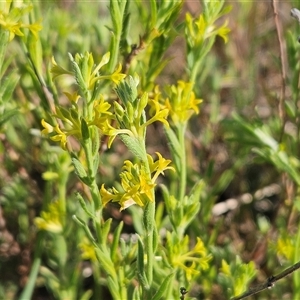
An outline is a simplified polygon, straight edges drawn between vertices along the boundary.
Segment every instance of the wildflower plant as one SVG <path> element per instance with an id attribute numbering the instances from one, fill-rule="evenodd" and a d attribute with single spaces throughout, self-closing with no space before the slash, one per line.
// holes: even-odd
<path id="1" fill-rule="evenodd" d="M 57 299 L 99 299 L 104 297 L 103 287 L 107 287 L 112 299 L 179 299 L 181 291 L 190 291 L 196 283 L 205 285 L 205 277 L 210 279 L 210 288 L 206 283 L 205 292 L 209 293 L 220 263 L 225 288 L 229 291 L 228 295 L 234 295 L 252 279 L 255 274 L 253 264 L 245 265 L 238 259 L 231 265 L 215 260 L 207 233 L 200 230 L 194 235 L 188 232 L 200 215 L 202 202 L 209 190 L 207 182 L 202 178 L 196 180 L 189 178 L 186 135 L 192 120 L 200 111 L 202 100 L 197 78 L 218 35 L 227 43 L 229 31 L 226 20 L 221 27 L 218 22 L 231 9 L 222 1 L 203 1 L 202 13 L 195 17 L 187 13 L 183 22 L 179 22 L 183 1 L 149 1 L 149 7 L 142 2 L 111 1 L 109 7 L 111 25 L 103 28 L 97 22 L 93 27 L 98 37 L 107 37 L 101 46 L 94 45 L 86 35 L 81 50 L 91 44 L 91 49 L 81 51 L 69 41 L 52 48 L 46 42 L 51 36 L 51 26 L 43 32 L 40 7 L 36 4 L 19 6 L 17 2 L 10 1 L 0 4 L 0 106 L 1 112 L 0 127 L 17 113 L 7 104 L 19 79 L 14 72 L 9 74 L 4 58 L 8 43 L 18 37 L 26 63 L 26 75 L 22 82 L 22 90 L 25 96 L 32 100 L 32 106 L 22 108 L 30 112 L 33 120 L 38 120 L 39 131 L 32 127 L 31 132 L 39 142 L 40 150 L 39 158 L 44 167 L 42 177 L 45 186 L 40 213 L 34 219 L 33 223 L 37 233 L 37 245 L 29 278 L 20 299 L 31 298 L 37 278 L 41 275 L 43 282 Z M 186 73 L 172 84 L 162 84 L 159 75 L 170 60 L 165 58 L 166 51 L 177 35 L 182 35 L 186 45 Z M 110 183 L 99 170 L 105 167 L 105 158 L 115 152 L 120 140 L 129 152 L 116 177 Z M 147 143 L 149 128 L 155 126 L 162 128 L 168 142 L 170 159 L 156 149 L 150 152 Z M 119 210 L 130 214 L 136 234 L 124 236 L 124 224 L 108 217 L 110 209 L 117 206 Z M 82 282 L 83 265 L 87 260 L 91 269 L 95 288 L 83 291 Z M 141 16 L 142 32 L 130 26 L 131 15 Z M 68 55 L 57 49 L 71 48 Z M 136 39 L 139 43 L 132 45 L 131 39 Z M 130 14 L 133 9 L 141 14 Z M 30 22 L 24 22 L 28 13 Z M 239 280 L 237 286 L 233 288 L 235 280 Z"/>

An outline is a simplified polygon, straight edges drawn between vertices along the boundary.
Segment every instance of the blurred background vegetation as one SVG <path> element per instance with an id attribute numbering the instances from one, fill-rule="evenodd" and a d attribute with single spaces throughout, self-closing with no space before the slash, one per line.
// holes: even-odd
<path id="1" fill-rule="evenodd" d="M 232 10 L 225 17 L 231 30 L 227 44 L 219 36 L 203 63 L 195 82 L 195 92 L 198 98 L 203 98 L 199 114 L 191 120 L 186 140 L 188 146 L 189 184 L 203 178 L 209 187 L 202 196 L 201 211 L 189 228 L 189 236 L 200 236 L 214 256 L 211 269 L 187 296 L 196 299 L 227 299 L 226 289 L 228 285 L 225 279 L 218 275 L 222 259 L 235 263 L 237 255 L 245 262 L 253 261 L 258 271 L 254 284 L 265 279 L 297 261 L 297 245 L 300 232 L 298 227 L 300 203 L 297 176 L 299 169 L 299 137 L 298 86 L 300 65 L 299 61 L 300 45 L 297 41 L 300 26 L 290 15 L 291 7 L 300 7 L 300 1 L 278 1 L 278 9 L 283 37 L 284 58 L 280 56 L 280 46 L 271 3 L 266 1 L 224 1 L 232 6 Z M 69 215 L 80 209 L 73 192 L 82 188 L 69 168 L 68 158 L 61 154 L 58 162 L 56 154 L 59 150 L 49 146 L 40 134 L 41 126 L 40 121 L 52 105 L 46 90 L 41 87 L 41 81 L 50 82 L 51 57 L 69 69 L 67 53 L 92 52 L 96 61 L 109 49 L 111 23 L 108 6 L 110 2 L 62 1 L 41 1 L 33 3 L 34 20 L 42 20 L 43 28 L 40 32 L 40 44 L 32 46 L 42 48 L 42 61 L 37 64 L 32 63 L 35 57 L 28 58 L 29 40 L 16 38 L 8 46 L 0 84 L 5 85 L 5 74 L 12 86 L 6 90 L 11 97 L 1 94 L 0 113 L 11 110 L 11 117 L 1 121 L 0 136 L 0 299 L 15 299 L 19 297 L 27 281 L 38 240 L 37 231 L 33 222 L 43 209 L 44 199 L 59 193 L 59 185 L 50 184 L 43 174 L 47 171 L 54 171 L 62 177 L 69 176 L 67 187 Z M 143 74 L 145 52 L 138 53 L 131 69 L 145 76 L 153 75 L 154 83 L 144 82 L 142 88 L 149 91 L 156 84 L 164 85 L 178 82 L 186 72 L 185 43 L 176 32 L 170 32 L 173 38 L 164 56 L 168 62 L 159 75 L 151 73 Z M 113 183 L 128 153 L 121 142 L 116 142 L 114 149 L 103 152 L 101 173 L 109 186 Z M 133 26 L 127 34 L 127 44 L 121 45 L 124 57 L 144 33 L 145 29 L 141 19 L 147 18 L 143 0 L 130 5 Z M 294 275 L 293 279 L 284 279 L 273 288 L 253 297 L 253 299 L 296 299 L 292 296 L 300 292 L 299 275 Z M 159 152 L 170 158 L 162 127 L 155 125 L 149 129 L 147 140 L 149 153 Z M 117 223 L 124 220 L 123 235 L 135 232 L 131 211 L 119 212 L 119 208 L 112 205 L 104 212 Z M 44 277 L 38 276 L 33 299 L 55 299 Z M 87 260 L 79 271 L 81 278 L 81 290 L 86 291 L 94 285 Z M 287 158 L 283 163 L 266 148 L 264 142 L 273 138 L 285 151 Z M 185 1 L 178 23 L 183 22 L 186 11 L 198 16 L 202 9 L 201 1 Z M 281 57 L 286 67 L 284 119 L 280 114 L 280 95 L 283 89 Z M 63 98 L 59 99 L 62 90 L 71 85 L 67 78 L 59 81 L 57 88 L 51 87 L 59 102 L 63 103 Z M 69 218 L 70 230 L 76 237 L 72 240 L 74 252 L 79 251 L 76 243 L 83 236 L 76 236 L 76 226 Z M 51 257 L 44 256 L 41 263 L 51 268 Z M 44 245 L 44 249 L 54 242 L 50 237 Z M 265 135 L 255 135 L 258 127 Z M 70 263 L 68 273 L 74 272 Z M 41 70 L 35 70 L 33 65 L 38 65 Z M 37 74 L 45 74 L 40 79 Z"/>

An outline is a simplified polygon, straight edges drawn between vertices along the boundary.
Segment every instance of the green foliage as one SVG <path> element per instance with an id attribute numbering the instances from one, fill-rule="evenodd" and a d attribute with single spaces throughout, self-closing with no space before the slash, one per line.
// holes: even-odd
<path id="1" fill-rule="evenodd" d="M 106 3 L 28 2 L 24 3 L 8 0 L 0 4 L 0 178 L 0 232 L 0 268 L 7 277 L 0 276 L 0 298 L 14 298 L 18 292 L 23 300 L 39 295 L 39 287 L 46 287 L 48 295 L 57 299 L 169 299 L 228 298 L 242 294 L 256 277 L 270 276 L 279 270 L 278 258 L 286 266 L 299 262 L 300 232 L 296 221 L 300 214 L 299 189 L 300 184 L 299 129 L 299 47 L 293 27 L 286 34 L 288 73 L 284 83 L 286 94 L 279 96 L 260 78 L 254 79 L 262 84 L 258 92 L 251 76 L 264 76 L 255 53 L 277 43 L 273 32 L 256 37 L 256 22 L 263 20 L 256 5 L 236 2 L 229 6 L 225 1 L 199 0 L 200 6 L 190 10 L 183 1 L 110 1 Z M 273 182 L 283 187 L 280 198 L 267 213 L 257 208 L 267 196 L 258 196 L 257 190 Z M 300 274 L 294 271 L 292 282 L 284 281 L 263 294 L 272 299 L 279 289 L 300 298 Z M 223 200 L 244 193 L 252 193 L 252 203 L 243 198 Z M 271 74 L 280 74 L 278 59 L 273 57 Z M 262 113 L 262 98 L 268 104 L 269 114 Z M 244 37 L 252 39 L 248 45 L 237 45 Z M 261 256 L 268 267 L 261 271 L 262 261 Z M 240 58 L 234 49 L 244 51 Z"/>

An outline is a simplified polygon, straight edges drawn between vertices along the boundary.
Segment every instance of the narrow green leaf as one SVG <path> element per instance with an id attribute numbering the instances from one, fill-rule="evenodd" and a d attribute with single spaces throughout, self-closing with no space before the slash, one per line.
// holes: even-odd
<path id="1" fill-rule="evenodd" d="M 179 173 L 181 169 L 181 159 L 180 151 L 181 147 L 178 139 L 174 131 L 170 128 L 165 128 L 165 132 L 168 140 L 169 141 L 169 145 L 172 155 L 173 159 L 176 169 L 177 172 Z"/>
<path id="2" fill-rule="evenodd" d="M 90 241 L 94 244 L 96 242 L 89 228 L 89 227 L 85 222 L 85 221 L 75 215 L 73 215 L 72 218 L 78 225 L 82 227 Z"/>
<path id="3" fill-rule="evenodd" d="M 93 219 L 94 217 L 94 216 L 89 210 L 86 204 L 86 202 L 83 198 L 79 192 L 76 193 L 76 198 L 77 198 L 82 208 L 87 215 Z"/>
<path id="4" fill-rule="evenodd" d="M 159 288 L 155 294 L 152 298 L 152 300 L 154 300 L 165 299 L 165 295 L 169 287 L 169 286 L 174 278 L 175 273 L 173 272 L 170 274 L 164 279 Z"/>
<path id="5" fill-rule="evenodd" d="M 134 290 L 133 293 L 132 299 L 139 300 L 141 300 L 140 287 L 137 285 Z"/>
<path id="6" fill-rule="evenodd" d="M 123 222 L 120 222 L 118 226 L 115 230 L 113 236 L 113 241 L 111 249 L 111 254 L 110 254 L 112 261 L 115 261 L 116 257 L 117 249 L 119 243 L 120 237 L 121 232 L 123 227 Z"/>
<path id="7" fill-rule="evenodd" d="M 109 231 L 110 231 L 112 220 L 112 218 L 110 218 L 106 220 L 103 225 L 102 230 L 102 234 L 101 234 L 103 241 L 106 241 L 108 236 Z"/>
<path id="8" fill-rule="evenodd" d="M 90 179 L 87 175 L 86 171 L 81 163 L 76 157 L 73 157 L 71 158 L 75 171 L 76 174 L 82 182 L 88 185 L 92 184 Z"/>
<path id="9" fill-rule="evenodd" d="M 119 288 L 117 279 L 114 280 L 113 278 L 109 276 L 107 279 L 108 283 L 108 285 L 109 289 L 112 294 L 112 298 L 115 299 L 121 299 L 120 294 L 119 295 L 120 288 Z"/>
<path id="10" fill-rule="evenodd" d="M 5 111 L 0 117 L 0 128 L 2 127 L 4 123 L 8 121 L 8 120 L 19 112 L 18 109 L 11 109 L 13 110 Z"/>
<path id="11" fill-rule="evenodd" d="M 35 36 L 31 33 L 30 34 L 29 32 L 27 44 L 28 42 L 28 48 L 30 60 L 32 64 L 37 77 L 45 84 L 43 78 L 42 79 L 43 69 L 43 60 L 42 47 L 40 39 Z"/>
<path id="12" fill-rule="evenodd" d="M 92 153 L 93 157 L 99 156 L 100 142 L 100 137 L 98 129 L 94 126 L 92 126 Z M 97 164 L 97 168 L 98 166 L 100 164 Z"/>
<path id="13" fill-rule="evenodd" d="M 2 66 L 4 61 L 6 49 L 7 49 L 7 45 L 9 41 L 9 35 L 10 35 L 8 30 L 3 30 L 1 27 L 0 34 L 0 67 L 0 74 L 2 74 Z"/>
<path id="14" fill-rule="evenodd" d="M 137 235 L 138 239 L 138 247 L 137 258 L 137 262 L 138 276 L 139 280 L 143 287 L 148 287 L 148 283 L 145 272 L 144 259 L 144 246 L 142 241 L 139 235 Z"/>
<path id="15" fill-rule="evenodd" d="M 200 204 L 200 196 L 202 191 L 204 190 L 205 186 L 205 182 L 202 180 L 198 180 L 200 181 L 196 182 L 191 191 L 189 195 L 189 198 L 188 203 L 195 203 L 199 202 Z"/>
<path id="16" fill-rule="evenodd" d="M 11 73 L 10 75 L 5 78 L 6 79 L 2 81 L 0 85 L 0 103 L 5 103 L 11 100 L 13 92 L 15 89 L 16 85 L 18 82 L 20 78 L 16 73 Z"/>
<path id="17" fill-rule="evenodd" d="M 97 258 L 105 272 L 111 276 L 115 278 L 116 278 L 116 271 L 108 253 L 106 252 L 108 251 L 104 251 L 97 247 L 95 247 L 95 251 Z"/>

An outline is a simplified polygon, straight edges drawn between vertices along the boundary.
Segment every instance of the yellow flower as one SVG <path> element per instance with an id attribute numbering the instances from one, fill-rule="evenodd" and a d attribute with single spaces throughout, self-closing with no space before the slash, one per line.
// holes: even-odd
<path id="1" fill-rule="evenodd" d="M 114 118 L 113 114 L 109 110 L 111 106 L 107 101 L 105 101 L 103 96 L 100 96 L 100 99 L 96 100 L 95 100 L 93 108 L 93 114 L 92 112 L 93 117 L 91 121 L 87 124 L 96 126 L 103 132 L 101 133 L 107 134 L 111 131 L 110 130 L 114 129 L 110 124 L 111 120 L 115 119 Z"/>
<path id="2" fill-rule="evenodd" d="M 48 135 L 48 134 L 53 132 L 54 128 L 53 126 L 48 123 L 43 119 L 42 119 L 41 123 L 44 128 L 42 131 L 43 136 L 44 135 Z"/>
<path id="3" fill-rule="evenodd" d="M 231 273 L 229 264 L 223 259 L 222 259 L 220 271 L 225 274 L 229 276 L 231 276 Z"/>
<path id="4" fill-rule="evenodd" d="M 72 94 L 67 92 L 63 92 L 67 97 L 71 103 L 75 103 L 76 104 L 80 98 L 80 95 L 76 92 L 72 93 Z"/>
<path id="5" fill-rule="evenodd" d="M 282 256 L 291 261 L 293 260 L 294 255 L 295 251 L 295 247 L 293 244 L 291 239 L 287 237 L 283 238 L 279 238 L 279 239 L 277 243 L 277 248 L 278 254 Z"/>
<path id="6" fill-rule="evenodd" d="M 227 26 L 228 24 L 227 19 L 224 24 L 219 27 L 215 25 L 215 21 L 220 17 L 215 15 L 215 17 L 211 16 L 209 18 L 205 18 L 203 14 L 200 14 L 199 18 L 194 20 L 188 12 L 186 15 L 186 34 L 189 46 L 194 48 L 198 48 L 202 46 L 206 39 L 210 38 L 210 37 L 219 35 L 222 39 L 223 37 L 225 44 L 228 40 L 228 34 L 230 30 Z"/>
<path id="7" fill-rule="evenodd" d="M 54 128 L 54 129 L 57 134 L 49 138 L 52 140 L 56 142 L 60 142 L 60 145 L 63 150 L 66 150 L 67 136 L 63 131 L 62 132 L 58 125 L 57 124 Z"/>
<path id="8" fill-rule="evenodd" d="M 169 87 L 167 91 L 168 95 L 168 99 L 167 97 L 161 105 L 167 109 L 171 118 L 174 124 L 179 123 L 177 122 L 185 123 L 194 113 L 199 114 L 199 109 L 198 105 L 203 101 L 200 99 L 196 99 L 194 92 L 192 91 L 193 87 L 193 83 L 187 83 L 182 81 L 178 81 L 177 87 L 173 85 Z"/>
<path id="9" fill-rule="evenodd" d="M 157 154 L 158 158 L 159 159 L 154 162 L 152 156 L 148 155 L 147 154 L 148 162 L 151 173 L 153 173 L 155 172 L 154 176 L 152 178 L 152 182 L 155 182 L 157 178 L 160 174 L 163 174 L 164 176 L 164 171 L 168 169 L 175 171 L 174 167 L 168 166 L 171 162 L 171 160 L 167 160 L 163 158 L 161 154 L 158 152 L 155 153 Z"/>
<path id="10" fill-rule="evenodd" d="M 125 161 L 121 174 L 120 173 L 121 181 L 122 191 L 119 191 L 114 188 L 110 190 L 105 189 L 104 185 L 101 186 L 100 192 L 104 206 L 110 201 L 119 203 L 121 207 L 121 210 L 125 209 L 132 205 L 136 204 L 142 207 L 149 201 L 154 201 L 154 189 L 156 185 L 156 180 L 159 174 L 163 174 L 165 170 L 170 169 L 174 169 L 168 165 L 172 162 L 169 160 L 165 160 L 158 152 L 157 154 L 159 158 L 155 163 L 150 155 L 148 155 L 149 169 L 151 174 L 147 173 L 145 166 L 141 162 L 134 164 L 128 160 Z M 153 173 L 155 175 L 151 175 Z"/>
<path id="11" fill-rule="evenodd" d="M 50 139 L 57 142 L 60 142 L 61 146 L 62 149 L 66 150 L 67 137 L 66 133 L 65 133 L 59 128 L 58 124 L 54 126 L 53 126 L 48 123 L 43 119 L 42 119 L 41 123 L 44 128 L 42 131 L 42 134 L 45 135 L 57 133 L 51 136 L 50 135 Z"/>
<path id="12" fill-rule="evenodd" d="M 84 238 L 82 242 L 80 243 L 79 243 L 78 247 L 79 247 L 81 251 L 81 255 L 83 259 L 87 260 L 91 260 L 93 262 L 97 261 L 96 253 L 95 252 L 94 247 L 87 238 Z"/>
<path id="13" fill-rule="evenodd" d="M 169 108 L 165 106 L 166 107 L 161 107 L 161 106 L 158 101 L 155 101 L 155 99 L 151 101 L 150 104 L 152 107 L 152 112 L 155 111 L 154 116 L 149 119 L 146 123 L 141 126 L 145 127 L 148 126 L 152 123 L 159 121 L 166 125 L 168 128 L 169 126 L 169 122 L 168 124 L 167 118 L 169 114 Z"/>
<path id="14" fill-rule="evenodd" d="M 38 229 L 48 231 L 54 233 L 58 233 L 62 232 L 63 227 L 60 220 L 59 202 L 55 201 L 49 205 L 48 210 L 47 212 L 43 211 L 40 217 L 35 217 L 34 222 Z"/>
<path id="15" fill-rule="evenodd" d="M 23 28 L 28 28 L 35 36 L 37 39 L 37 32 L 41 30 L 42 26 L 38 23 L 28 24 L 23 23 L 21 20 L 22 17 L 27 14 L 32 10 L 33 6 L 31 5 L 20 7 L 15 7 L 11 8 L 11 5 L 12 1 L 6 1 L 5 9 L 4 10 L 0 10 L 0 28 L 5 29 L 3 30 L 8 30 L 10 34 L 10 42 L 14 37 L 15 35 L 22 36 L 24 35 L 22 31 L 20 30 Z"/>
<path id="16" fill-rule="evenodd" d="M 112 74 L 106 75 L 95 76 L 95 77 L 91 79 L 90 84 L 91 87 L 96 81 L 100 80 L 104 80 L 106 79 L 111 80 L 116 84 L 117 84 L 126 77 L 126 74 L 122 73 L 121 74 L 122 68 L 121 64 L 119 64 L 115 71 Z"/>
<path id="17" fill-rule="evenodd" d="M 209 266 L 209 262 L 212 258 L 212 254 L 207 254 L 207 250 L 204 245 L 201 239 L 197 236 L 197 243 L 193 249 L 189 250 L 189 238 L 187 235 L 181 240 L 180 240 L 169 232 L 167 234 L 167 246 L 169 253 L 170 260 L 170 264 L 184 271 L 186 275 L 188 281 L 192 280 L 192 278 L 200 273 L 200 270 L 206 270 Z"/>
<path id="18" fill-rule="evenodd" d="M 69 71 L 58 65 L 53 56 L 52 59 L 52 66 L 50 71 L 52 75 L 52 79 L 55 80 L 58 76 L 67 74 L 68 75 L 73 75 L 73 73 Z"/>

